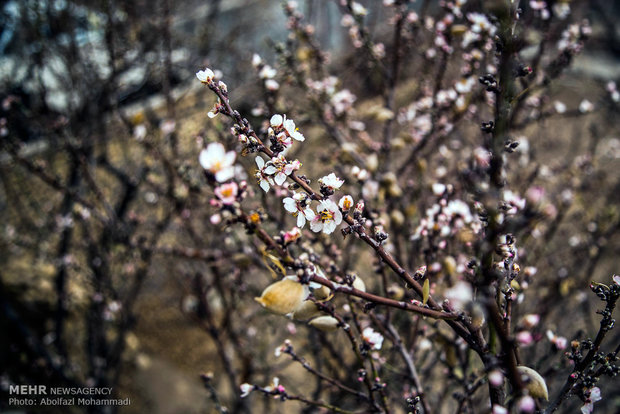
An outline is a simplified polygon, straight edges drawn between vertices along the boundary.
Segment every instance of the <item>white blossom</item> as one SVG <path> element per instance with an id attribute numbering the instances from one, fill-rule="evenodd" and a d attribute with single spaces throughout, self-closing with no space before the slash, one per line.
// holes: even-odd
<path id="1" fill-rule="evenodd" d="M 342 214 L 335 203 L 328 199 L 320 202 L 317 208 L 317 215 L 310 209 L 306 210 L 306 217 L 310 222 L 310 227 L 313 232 L 322 232 L 326 234 L 331 234 L 342 221 Z"/>
<path id="2" fill-rule="evenodd" d="M 260 71 L 258 76 L 262 79 L 270 79 L 274 78 L 277 74 L 277 70 L 268 65 L 265 65 Z"/>
<path id="3" fill-rule="evenodd" d="M 354 15 L 361 16 L 365 16 L 367 13 L 367 9 L 363 6 L 360 4 L 356 2 L 353 2 L 351 5 L 352 11 Z"/>
<path id="4" fill-rule="evenodd" d="M 446 185 L 441 183 L 435 183 L 433 184 L 432 185 L 432 191 L 434 195 L 439 196 L 443 195 L 446 190 Z"/>
<path id="5" fill-rule="evenodd" d="M 258 169 L 255 174 L 260 186 L 265 192 L 268 192 L 270 185 L 274 185 L 273 179 L 270 177 L 277 171 L 276 167 L 270 164 L 267 165 L 262 157 L 258 156 L 255 159 Z"/>
<path id="6" fill-rule="evenodd" d="M 278 377 L 274 377 L 271 384 L 264 389 L 270 392 L 275 390 L 279 390 L 281 386 L 280 386 Z M 282 388 L 283 390 L 283 387 Z"/>
<path id="7" fill-rule="evenodd" d="M 290 162 L 288 162 L 284 156 L 281 154 L 276 157 L 272 158 L 271 163 L 276 169 L 275 174 L 274 180 L 277 185 L 281 185 L 285 182 L 287 177 L 294 171 L 298 170 L 302 164 L 297 160 Z"/>
<path id="8" fill-rule="evenodd" d="M 254 386 L 248 383 L 245 383 L 240 386 L 241 393 L 240 397 L 243 398 L 244 398 L 250 394 L 253 391 L 254 387 Z"/>
<path id="9" fill-rule="evenodd" d="M 474 219 L 469 208 L 467 204 L 461 200 L 456 200 L 451 200 L 448 204 L 444 210 L 444 212 L 450 216 L 454 217 L 455 216 L 459 216 L 463 219 L 465 223 L 469 223 Z"/>
<path id="10" fill-rule="evenodd" d="M 509 190 L 505 190 L 503 193 L 503 200 L 506 204 L 505 206 L 507 209 L 506 214 L 510 215 L 514 215 L 520 210 L 524 209 L 526 204 L 526 199 L 522 198 L 517 194 Z"/>
<path id="11" fill-rule="evenodd" d="M 337 190 L 338 189 L 343 185 L 344 181 L 344 180 L 338 178 L 335 174 L 336 173 L 331 173 L 328 175 L 323 177 L 318 180 L 320 184 L 333 190 Z"/>
<path id="12" fill-rule="evenodd" d="M 259 54 L 254 53 L 252 59 L 252 65 L 253 67 L 257 67 L 263 63 L 262 59 Z"/>
<path id="13" fill-rule="evenodd" d="M 381 349 L 384 338 L 381 334 L 375 331 L 370 327 L 366 327 L 362 333 L 362 337 L 365 342 L 371 347 L 371 349 L 377 350 Z"/>
<path id="14" fill-rule="evenodd" d="M 340 198 L 338 205 L 342 210 L 346 211 L 350 209 L 354 204 L 354 202 L 353 198 L 349 195 L 346 195 Z"/>
<path id="15" fill-rule="evenodd" d="M 271 117 L 270 122 L 271 127 L 276 128 L 281 127 L 283 124 L 284 118 L 282 115 L 276 114 Z"/>
<path id="16" fill-rule="evenodd" d="M 472 288 L 470 284 L 464 281 L 459 281 L 452 287 L 445 292 L 445 298 L 448 299 L 451 305 L 458 310 L 463 310 L 468 303 L 472 301 L 473 297 L 473 293 Z"/>
<path id="17" fill-rule="evenodd" d="M 265 82 L 265 86 L 267 90 L 274 91 L 278 90 L 280 86 L 278 82 L 272 79 L 267 79 Z"/>
<path id="18" fill-rule="evenodd" d="M 289 136 L 298 141 L 302 141 L 302 143 L 305 139 L 305 137 L 298 130 L 295 125 L 294 121 L 290 119 L 285 119 L 283 123 L 283 125 L 285 129 Z"/>
<path id="19" fill-rule="evenodd" d="M 600 401 L 602 399 L 601 394 L 600 388 L 598 387 L 594 387 L 590 389 L 590 394 L 589 398 L 586 399 L 585 403 L 581 408 L 581 412 L 584 414 L 589 414 L 593 412 L 594 406 L 594 402 Z"/>
<path id="20" fill-rule="evenodd" d="M 294 193 L 292 197 L 287 197 L 283 199 L 284 208 L 289 212 L 293 214 L 293 216 L 297 218 L 297 227 L 303 228 L 306 222 L 307 217 L 306 216 L 308 213 L 312 218 L 315 214 L 309 208 L 305 207 L 306 203 L 307 195 L 304 193 Z"/>
<path id="21" fill-rule="evenodd" d="M 276 137 L 278 141 L 282 143 L 285 147 L 289 147 L 292 143 L 291 139 L 294 139 L 298 141 L 304 141 L 305 138 L 301 132 L 297 129 L 294 121 L 290 119 L 286 119 L 286 115 L 275 114 L 271 117 L 270 122 L 269 134 Z"/>
<path id="22" fill-rule="evenodd" d="M 472 24 L 471 30 L 475 33 L 482 33 L 486 32 L 493 36 L 496 30 L 495 26 L 491 23 L 485 15 L 480 13 L 468 13 L 467 17 Z"/>
<path id="23" fill-rule="evenodd" d="M 213 174 L 218 182 L 223 182 L 234 177 L 235 171 L 234 164 L 236 156 L 235 151 L 226 152 L 225 147 L 220 143 L 212 143 L 207 146 L 207 148 L 202 150 L 199 156 L 199 161 L 202 167 Z"/>
<path id="24" fill-rule="evenodd" d="M 474 76 L 471 76 L 466 78 L 462 78 L 455 84 L 455 88 L 458 93 L 463 94 L 469 93 L 475 85 L 476 84 L 476 80 Z"/>
<path id="25" fill-rule="evenodd" d="M 582 113 L 587 113 L 591 112 L 594 108 L 594 106 L 589 100 L 585 99 L 583 100 L 582 100 L 579 106 L 579 111 Z"/>
<path id="26" fill-rule="evenodd" d="M 196 77 L 203 83 L 207 84 L 211 83 L 214 77 L 214 73 L 211 69 L 207 68 L 204 69 L 206 70 L 201 70 L 196 73 Z"/>

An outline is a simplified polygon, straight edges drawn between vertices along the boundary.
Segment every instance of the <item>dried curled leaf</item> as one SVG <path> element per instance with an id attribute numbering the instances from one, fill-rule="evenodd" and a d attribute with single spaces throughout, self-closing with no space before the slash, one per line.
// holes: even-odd
<path id="1" fill-rule="evenodd" d="M 293 318 L 296 320 L 308 320 L 321 313 L 320 312 L 317 306 L 314 302 L 310 300 L 306 300 L 299 305 L 293 312 Z"/>
<path id="2" fill-rule="evenodd" d="M 290 314 L 296 310 L 309 295 L 309 289 L 307 285 L 303 285 L 298 282 L 288 277 L 270 285 L 265 289 L 260 297 L 255 298 L 262 306 L 271 311 L 278 314 L 285 315 Z"/>
<path id="3" fill-rule="evenodd" d="M 362 278 L 358 276 L 356 276 L 352 284 L 352 287 L 363 292 L 366 292 L 366 287 L 364 282 Z"/>
<path id="4" fill-rule="evenodd" d="M 337 330 L 339 323 L 337 319 L 331 316 L 321 316 L 311 320 L 308 324 L 320 330 L 328 332 Z"/>
<path id="5" fill-rule="evenodd" d="M 321 286 L 320 288 L 316 289 L 313 290 L 313 294 L 318 301 L 321 302 L 326 302 L 330 300 L 334 295 L 334 294 L 329 288 L 325 286 Z"/>
<path id="6" fill-rule="evenodd" d="M 266 266 L 271 272 L 273 277 L 276 278 L 281 277 L 286 275 L 286 271 L 284 267 L 278 258 L 264 249 L 262 249 L 261 252 L 263 261 Z M 276 273 L 274 267 L 281 272 L 280 274 Z"/>
<path id="7" fill-rule="evenodd" d="M 548 401 L 548 391 L 546 383 L 542 376 L 537 372 L 529 367 L 523 366 L 517 366 L 517 370 L 521 376 L 526 388 L 531 396 L 535 398 L 543 398 Z"/>

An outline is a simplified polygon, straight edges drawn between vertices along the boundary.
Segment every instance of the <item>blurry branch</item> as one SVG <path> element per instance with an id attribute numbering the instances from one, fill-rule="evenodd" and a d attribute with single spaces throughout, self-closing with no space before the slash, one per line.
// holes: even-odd
<path id="1" fill-rule="evenodd" d="M 331 305 L 320 302 L 315 299 L 313 300 L 318 308 L 336 319 L 339 325 L 345 333 L 356 356 L 359 366 L 363 369 L 365 360 L 368 354 L 362 354 L 360 345 L 359 345 L 357 340 L 353 334 L 350 325 L 338 314 L 337 314 Z M 375 410 L 379 410 L 379 407 L 373 397 L 373 392 L 374 388 L 368 375 L 363 371 L 363 380 L 368 392 L 367 396 L 369 396 L 368 401 L 369 407 Z M 385 409 L 385 402 L 383 399 L 382 401 Z"/>
<path id="2" fill-rule="evenodd" d="M 322 373 L 313 368 L 304 358 L 298 355 L 290 344 L 285 344 L 282 352 L 287 354 L 291 356 L 292 360 L 299 363 L 305 370 L 309 372 L 313 375 L 330 384 L 336 387 L 361 399 L 368 401 L 369 397 L 365 394 L 351 388 L 341 383 L 341 382 Z"/>
<path id="3" fill-rule="evenodd" d="M 393 35 L 392 46 L 392 52 L 390 69 L 386 72 L 387 78 L 387 86 L 384 92 L 384 107 L 396 114 L 395 101 L 395 97 L 396 89 L 399 79 L 401 64 L 404 53 L 403 38 L 407 9 L 405 1 L 403 4 L 397 4 L 397 9 L 396 22 Z M 389 146 L 393 136 L 393 124 L 395 119 L 395 115 L 385 121 L 383 133 L 383 144 L 385 153 L 389 150 Z"/>
<path id="4" fill-rule="evenodd" d="M 68 314 L 67 309 L 67 294 L 66 289 L 68 273 L 65 258 L 68 254 L 71 248 L 73 229 L 71 225 L 63 226 L 57 248 L 56 257 L 58 258 L 55 279 L 56 296 L 55 329 L 55 346 L 61 358 L 67 360 L 67 352 L 64 333 L 65 321 Z M 81 179 L 79 162 L 75 153 L 71 152 L 69 156 L 68 167 L 69 170 L 66 184 L 58 184 L 69 190 L 64 192 L 60 207 L 60 216 L 64 219 L 70 219 L 73 214 L 74 200 L 73 194 L 77 193 Z"/>
<path id="5" fill-rule="evenodd" d="M 293 395 L 289 394 L 285 391 L 271 390 L 271 389 L 254 386 L 255 390 L 259 391 L 268 396 L 273 396 L 277 398 L 279 397 L 281 401 L 291 400 L 294 401 L 299 401 L 312 406 L 319 407 L 326 409 L 330 412 L 346 414 L 356 414 L 356 412 L 345 410 L 338 407 L 321 401 L 317 401 L 306 398 L 300 395 Z"/>
<path id="6" fill-rule="evenodd" d="M 423 386 L 421 381 L 413 359 L 397 330 L 393 324 L 389 323 L 387 326 L 388 331 L 393 340 L 394 345 L 398 350 L 404 361 L 407 368 L 410 379 L 415 386 L 415 390 L 423 406 L 425 414 L 431 414 L 431 409 L 428 401 L 425 396 Z"/>
<path id="7" fill-rule="evenodd" d="M 108 217 L 101 215 L 93 204 L 82 197 L 77 189 L 68 187 L 60 181 L 60 179 L 47 173 L 45 168 L 42 165 L 31 162 L 23 156 L 19 154 L 13 145 L 4 142 L 2 146 L 12 156 L 15 161 L 26 168 L 31 173 L 56 190 L 71 197 L 71 199 L 85 207 L 99 220 L 104 223 L 108 221 Z"/>
<path id="8" fill-rule="evenodd" d="M 374 50 L 375 44 L 372 40 L 370 32 L 364 22 L 364 15 L 356 13 L 353 8 L 353 0 L 345 0 L 344 2 L 337 0 L 337 2 L 343 14 L 348 14 L 352 16 L 358 29 L 359 36 L 367 57 L 373 68 L 377 70 L 383 80 L 388 79 L 387 73 L 387 69 L 382 61 L 377 57 Z"/>
<path id="9" fill-rule="evenodd" d="M 223 414 L 228 413 L 228 409 L 224 406 L 222 404 L 217 394 L 217 390 L 213 387 L 212 382 L 213 377 L 211 373 L 207 373 L 200 376 L 203 382 L 203 386 L 206 388 L 209 393 L 210 398 L 213 402 L 217 411 Z"/>
<path id="10" fill-rule="evenodd" d="M 214 342 L 229 382 L 230 388 L 233 393 L 237 392 L 239 383 L 236 371 L 230 358 L 226 350 L 226 344 L 221 334 L 221 326 L 217 326 L 215 319 L 215 315 L 208 300 L 201 299 L 206 297 L 207 289 L 204 285 L 202 274 L 198 273 L 192 277 L 193 285 L 193 290 L 199 299 L 199 318 L 196 318 L 196 322 L 203 326 L 204 330 L 207 332 Z M 231 309 L 226 311 L 233 311 Z"/>
<path id="11" fill-rule="evenodd" d="M 68 386 L 79 387 L 83 386 L 77 380 L 67 375 L 65 371 L 66 364 L 60 362 L 54 355 L 49 353 L 46 347 L 41 341 L 38 334 L 32 331 L 26 322 L 22 319 L 18 310 L 10 303 L 10 299 L 7 295 L 6 289 L 4 281 L 5 276 L 0 272 L 0 302 L 1 314 L 8 319 L 9 325 L 16 329 L 20 333 L 16 338 L 20 340 L 33 356 L 33 360 L 40 357 L 45 362 L 45 366 L 52 372 L 52 376 L 58 379 L 63 384 Z"/>

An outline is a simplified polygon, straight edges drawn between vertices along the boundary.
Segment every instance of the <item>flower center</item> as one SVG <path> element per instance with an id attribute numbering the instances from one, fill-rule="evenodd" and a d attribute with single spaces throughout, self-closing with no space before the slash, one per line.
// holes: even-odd
<path id="1" fill-rule="evenodd" d="M 321 210 L 320 217 L 322 221 L 325 221 L 332 220 L 333 218 L 333 216 L 331 212 L 327 210 L 323 210 L 322 212 Z"/>

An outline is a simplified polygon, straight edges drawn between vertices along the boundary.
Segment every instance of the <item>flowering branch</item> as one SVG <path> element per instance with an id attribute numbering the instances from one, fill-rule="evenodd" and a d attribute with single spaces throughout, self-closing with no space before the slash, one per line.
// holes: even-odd
<path id="1" fill-rule="evenodd" d="M 603 284 L 596 283 L 592 283 L 590 287 L 597 296 L 606 303 L 605 310 L 597 312 L 602 315 L 599 330 L 593 342 L 586 344 L 590 351 L 583 357 L 579 348 L 579 343 L 573 344 L 572 357 L 576 363 L 572 371 L 558 395 L 549 405 L 543 413 L 549 414 L 554 412 L 568 395 L 573 392 L 576 386 L 581 383 L 584 388 L 591 389 L 596 382 L 598 373 L 599 377 L 604 371 L 609 371 L 610 375 L 615 375 L 613 371 L 620 371 L 616 365 L 615 370 L 612 365 L 618 353 L 618 347 L 613 355 L 613 358 L 605 357 L 599 354 L 600 347 L 607 333 L 614 327 L 615 321 L 612 317 L 616 304 L 620 296 L 620 276 L 614 275 L 612 284 L 608 286 Z M 592 364 L 601 363 L 605 365 L 595 373 L 589 375 L 587 371 L 593 370 Z"/>

